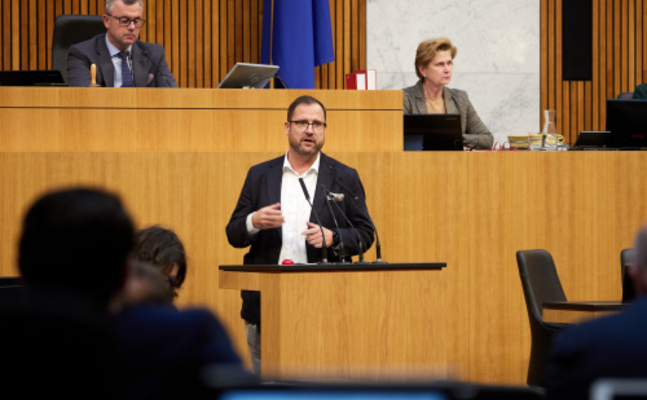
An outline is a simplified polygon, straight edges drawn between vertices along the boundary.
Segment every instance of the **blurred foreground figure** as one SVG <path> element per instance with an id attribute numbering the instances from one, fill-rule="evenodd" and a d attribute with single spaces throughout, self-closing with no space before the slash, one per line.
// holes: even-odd
<path id="1" fill-rule="evenodd" d="M 112 312 L 118 312 L 127 307 L 158 304 L 156 305 L 172 304 L 173 298 L 173 291 L 165 276 L 154 266 L 147 263 L 130 259 L 128 267 L 127 279 L 121 292 L 114 298 L 111 308 Z"/>
<path id="2" fill-rule="evenodd" d="M 153 226 L 139 231 L 135 234 L 135 243 L 132 257 L 137 260 L 151 265 L 159 269 L 160 272 L 168 283 L 168 288 L 171 297 L 170 302 L 177 296 L 177 292 L 185 280 L 187 272 L 187 265 L 185 251 L 184 247 L 178 236 L 172 230 L 163 228 L 159 226 Z"/>
<path id="3" fill-rule="evenodd" d="M 229 366 L 241 376 L 245 374 L 222 326 L 208 310 L 194 310 L 179 312 L 170 305 L 138 304 L 132 287 L 121 293 L 125 280 L 132 281 L 137 275 L 127 267 L 134 236 L 133 223 L 117 196 L 102 191 L 85 189 L 72 189 L 49 193 L 38 200 L 29 210 L 24 222 L 19 251 L 19 267 L 28 290 L 27 296 L 0 309 L 0 340 L 3 345 L 2 362 L 7 372 L 2 374 L 3 382 L 10 383 L 18 398 L 47 398 L 60 395 L 66 398 L 134 399 L 199 398 L 210 398 L 214 395 L 201 383 L 202 368 L 213 364 Z M 108 312 L 109 304 L 128 297 L 131 304 L 115 316 Z M 155 298 L 144 291 L 146 299 Z"/>
<path id="4" fill-rule="evenodd" d="M 596 380 L 603 377 L 622 378 L 647 378 L 647 225 L 638 234 L 635 241 L 636 261 L 627 271 L 633 279 L 638 297 L 635 303 L 619 314 L 581 324 L 566 330 L 556 337 L 546 375 L 547 398 L 552 399 L 588 399 L 590 386 Z"/>
<path id="5" fill-rule="evenodd" d="M 111 399 L 119 397 L 120 385 L 114 383 L 122 381 L 123 362 L 110 331 L 110 316 L 107 311 L 107 306 L 112 297 L 121 289 L 126 269 L 126 259 L 132 247 L 134 230 L 131 219 L 116 196 L 96 190 L 76 189 L 50 193 L 39 199 L 28 211 L 24 221 L 19 247 L 19 268 L 28 290 L 27 297 L 24 301 L 5 306 L 0 312 L 0 341 L 3 345 L 3 381 L 16 390 L 16 398 L 46 398 L 58 395 L 73 399 L 88 398 L 100 398 Z"/>

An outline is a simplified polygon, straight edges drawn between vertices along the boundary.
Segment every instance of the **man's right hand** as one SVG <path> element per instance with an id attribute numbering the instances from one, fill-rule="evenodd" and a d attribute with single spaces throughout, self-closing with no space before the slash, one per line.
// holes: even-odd
<path id="1" fill-rule="evenodd" d="M 262 208 L 256 211 L 252 216 L 252 223 L 255 228 L 261 230 L 276 228 L 282 226 L 285 220 L 280 209 L 280 202 L 272 205 Z"/>

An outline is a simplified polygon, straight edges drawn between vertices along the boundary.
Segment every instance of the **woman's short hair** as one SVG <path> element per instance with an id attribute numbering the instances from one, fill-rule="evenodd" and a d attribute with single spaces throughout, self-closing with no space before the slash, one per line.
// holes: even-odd
<path id="1" fill-rule="evenodd" d="M 420 79 L 425 79 L 420 72 L 420 67 L 426 67 L 433 59 L 438 51 L 450 51 L 452 59 L 456 56 L 457 49 L 447 37 L 441 37 L 437 38 L 429 39 L 420 43 L 416 51 L 415 66 L 415 72 Z"/>
<path id="2" fill-rule="evenodd" d="M 178 267 L 178 273 L 176 279 L 168 283 L 175 289 L 179 289 L 185 279 L 187 271 L 187 265 L 184 246 L 177 235 L 172 230 L 156 225 L 139 231 L 135 234 L 134 247 L 132 257 L 139 261 L 149 263 L 160 269 L 163 274 L 168 276 L 176 264 Z"/>

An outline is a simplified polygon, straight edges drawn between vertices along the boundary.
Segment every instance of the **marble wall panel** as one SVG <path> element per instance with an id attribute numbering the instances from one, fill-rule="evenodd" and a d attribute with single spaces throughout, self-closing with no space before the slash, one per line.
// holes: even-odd
<path id="1" fill-rule="evenodd" d="M 439 36 L 448 36 L 458 49 L 454 64 L 454 75 L 449 86 L 467 91 L 479 115 L 495 136 L 495 141 L 505 141 L 508 134 L 521 134 L 540 131 L 540 2 L 535 0 L 367 0 L 367 68 L 378 70 L 378 89 L 398 89 L 416 84 L 417 79 L 414 69 L 415 50 L 420 41 Z"/>

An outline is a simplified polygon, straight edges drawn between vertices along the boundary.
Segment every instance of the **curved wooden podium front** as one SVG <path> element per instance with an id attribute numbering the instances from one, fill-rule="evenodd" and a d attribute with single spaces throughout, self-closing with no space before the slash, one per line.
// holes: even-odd
<path id="1" fill-rule="evenodd" d="M 318 265 L 288 266 L 270 265 L 220 266 L 220 289 L 252 290 L 261 291 L 262 350 L 261 367 L 263 378 L 273 380 L 296 379 L 377 379 L 401 376 L 411 377 L 421 373 L 447 376 L 444 365 L 440 368 L 430 360 L 438 360 L 438 354 L 429 354 L 440 347 L 424 345 L 443 328 L 443 321 L 433 321 L 434 310 L 441 306 L 433 301 L 427 283 L 445 267 L 444 263 L 421 264 L 383 264 L 322 266 Z"/>

